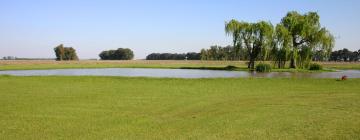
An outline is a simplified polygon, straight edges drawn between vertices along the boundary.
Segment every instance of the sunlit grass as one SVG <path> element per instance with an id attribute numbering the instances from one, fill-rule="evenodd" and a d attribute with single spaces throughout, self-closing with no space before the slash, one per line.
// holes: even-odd
<path id="1" fill-rule="evenodd" d="M 239 79 L 183 79 L 149 78 L 101 77 L 26 77 L 0 76 L 0 139 L 360 139 L 360 79 L 350 79 L 346 81 L 337 81 L 333 79 L 265 79 L 261 78 Z"/>
<path id="2" fill-rule="evenodd" d="M 60 61 L 4 61 L 0 61 L 0 70 L 10 70 L 33 69 L 55 69 L 78 68 L 125 68 L 123 67 L 130 68 L 171 68 L 192 67 L 225 67 L 229 65 L 240 67 L 246 67 L 245 62 L 241 61 L 188 61 L 182 60 L 178 61 L 172 60 L 151 60 L 153 61 L 147 60 L 133 60 L 131 61 Z"/>

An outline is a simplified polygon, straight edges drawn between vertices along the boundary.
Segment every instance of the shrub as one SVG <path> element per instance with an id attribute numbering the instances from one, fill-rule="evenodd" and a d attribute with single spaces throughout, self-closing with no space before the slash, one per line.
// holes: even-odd
<path id="1" fill-rule="evenodd" d="M 310 63 L 309 70 L 322 70 L 322 66 L 321 65 L 316 63 L 312 63 L 311 65 Z"/>
<path id="2" fill-rule="evenodd" d="M 225 67 L 225 70 L 234 70 L 238 67 L 235 66 L 229 65 Z"/>
<path id="3" fill-rule="evenodd" d="M 270 72 L 271 71 L 271 67 L 270 64 L 267 64 L 261 63 L 257 65 L 256 66 L 256 71 L 259 72 Z"/>

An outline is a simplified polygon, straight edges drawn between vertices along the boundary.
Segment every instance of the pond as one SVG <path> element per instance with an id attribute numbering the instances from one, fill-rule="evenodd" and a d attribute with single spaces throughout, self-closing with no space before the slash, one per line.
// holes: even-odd
<path id="1" fill-rule="evenodd" d="M 41 70 L 16 70 L 0 71 L 0 75 L 28 76 L 48 76 L 52 75 L 67 76 L 118 76 L 141 77 L 158 77 L 181 78 L 229 78 L 244 77 L 242 78 L 251 77 L 255 77 L 278 78 L 339 78 L 344 75 L 348 76 L 348 78 L 360 78 L 360 70 L 343 70 L 335 72 L 316 72 L 312 73 L 300 72 L 278 72 L 260 73 L 244 71 L 234 71 L 212 70 L 207 70 L 185 69 L 162 69 L 140 68 L 101 68 L 97 69 L 63 69 Z"/>

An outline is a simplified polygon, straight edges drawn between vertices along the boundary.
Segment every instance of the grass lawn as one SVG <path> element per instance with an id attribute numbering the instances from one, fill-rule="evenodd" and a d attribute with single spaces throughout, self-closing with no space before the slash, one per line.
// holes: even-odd
<path id="1" fill-rule="evenodd" d="M 63 77 L 59 76 L 39 77 L 26 77 L 0 76 L 0 139 L 153 139 L 360 139 L 360 79 L 350 79 L 346 81 L 337 81 L 333 79 L 268 79 L 264 78 L 236 79 L 184 79 L 150 78 L 102 77 Z"/>
<path id="2" fill-rule="evenodd" d="M 320 63 L 320 64 L 327 68 L 334 69 L 353 69 L 360 70 L 360 62 L 324 62 Z"/>

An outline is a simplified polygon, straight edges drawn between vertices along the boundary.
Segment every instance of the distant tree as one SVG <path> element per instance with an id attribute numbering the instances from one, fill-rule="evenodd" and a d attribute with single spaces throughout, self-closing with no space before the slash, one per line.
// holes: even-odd
<path id="1" fill-rule="evenodd" d="M 208 51 L 205 49 L 201 49 L 200 54 L 201 60 L 208 60 L 208 53 L 207 55 Z"/>
<path id="2" fill-rule="evenodd" d="M 108 51 L 102 51 L 99 55 L 100 59 L 105 60 L 109 60 L 110 58 L 110 52 Z"/>
<path id="3" fill-rule="evenodd" d="M 65 48 L 65 50 L 64 57 L 65 55 L 64 59 L 67 60 L 78 60 L 78 59 L 75 49 L 71 47 L 67 48 Z"/>
<path id="4" fill-rule="evenodd" d="M 176 53 L 153 53 L 149 54 L 146 58 L 146 60 L 186 60 L 184 59 L 191 60 L 200 60 L 201 56 L 200 57 L 200 53 L 192 52 L 187 52 L 189 53 L 184 54 L 186 53 L 178 53 L 180 54 Z"/>
<path id="5" fill-rule="evenodd" d="M 233 46 L 228 46 L 224 47 L 215 45 L 214 46 L 210 46 L 210 48 L 208 49 L 201 49 L 200 54 L 200 59 L 203 60 L 227 60 L 225 61 L 234 60 L 243 60 L 247 59 L 246 54 L 247 56 L 246 49 L 243 48 L 239 49 L 241 50 L 237 53 L 234 52 L 237 51 Z"/>
<path id="6" fill-rule="evenodd" d="M 344 49 L 335 51 L 332 52 L 330 56 L 330 61 L 343 61 L 347 62 L 354 61 L 359 61 L 360 59 L 360 50 L 356 51 L 353 52 L 345 48 Z"/>
<path id="7" fill-rule="evenodd" d="M 313 52 L 313 54 L 312 57 L 313 55 L 312 61 L 324 61 L 328 59 L 328 57 L 323 50 L 315 50 L 317 51 Z"/>
<path id="8" fill-rule="evenodd" d="M 103 60 L 129 60 L 133 59 L 134 55 L 132 50 L 128 48 L 118 48 L 117 50 L 113 50 L 103 51 L 99 54 L 99 57 Z"/>
<path id="9" fill-rule="evenodd" d="M 210 46 L 210 48 L 208 49 L 204 49 L 200 52 L 202 53 L 201 56 L 206 57 L 201 59 L 203 60 L 221 60 L 221 58 L 220 58 L 222 55 L 220 50 L 223 48 L 221 46 L 213 45 L 215 46 Z"/>
<path id="10" fill-rule="evenodd" d="M 76 50 L 74 48 L 70 47 L 64 47 L 63 44 L 60 44 L 60 45 L 54 48 L 55 53 L 56 57 L 57 62 L 58 61 L 67 60 L 78 60 L 78 55 L 77 57 Z"/>
<path id="11" fill-rule="evenodd" d="M 3 60 L 17 60 L 18 58 L 14 56 L 7 56 L 3 57 Z"/>
<path id="12" fill-rule="evenodd" d="M 129 60 L 133 59 L 134 56 L 133 51 L 127 48 L 120 48 L 116 50 L 115 53 L 115 58 L 118 60 Z"/>
<path id="13" fill-rule="evenodd" d="M 200 60 L 201 58 L 200 53 L 193 52 L 189 52 L 187 53 L 186 54 L 187 60 Z"/>
<path id="14" fill-rule="evenodd" d="M 56 60 L 61 61 L 64 59 L 65 52 L 63 44 L 60 44 L 60 45 L 54 48 L 55 53 L 56 57 Z"/>

